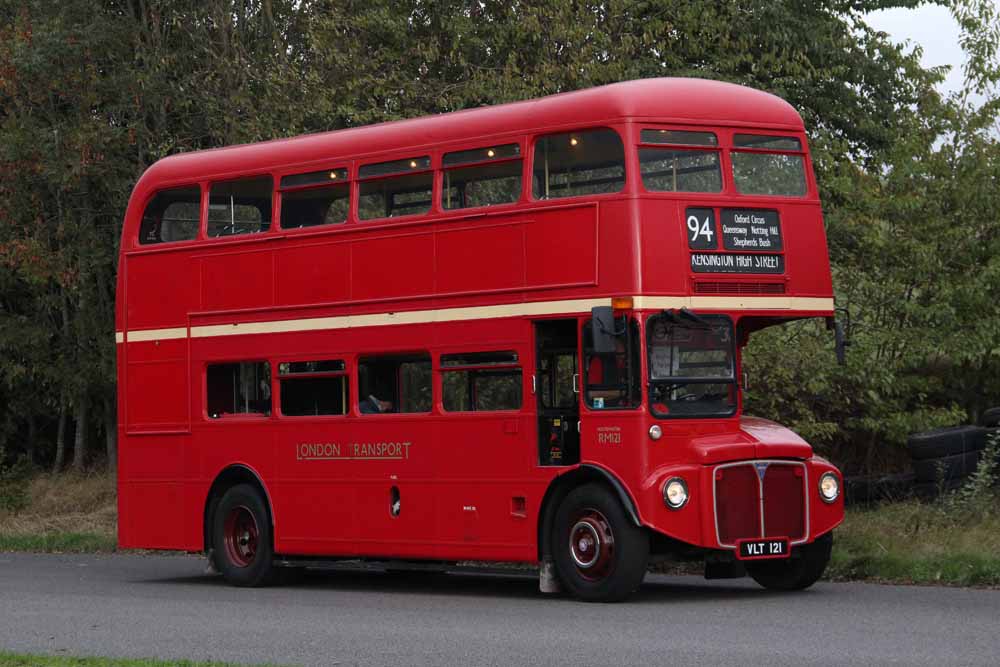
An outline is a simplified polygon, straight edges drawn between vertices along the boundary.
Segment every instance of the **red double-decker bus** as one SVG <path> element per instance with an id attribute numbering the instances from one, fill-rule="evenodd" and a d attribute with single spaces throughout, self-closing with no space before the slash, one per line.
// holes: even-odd
<path id="1" fill-rule="evenodd" d="M 833 530 L 843 519 L 839 472 L 796 434 L 774 423 L 742 414 L 740 355 L 753 331 L 795 319 L 833 316 L 832 286 L 822 216 L 801 117 L 776 96 L 730 84 L 690 79 L 655 79 L 629 82 L 495 107 L 170 157 L 153 165 L 135 186 L 123 224 L 117 305 L 120 437 L 119 546 L 206 552 L 230 583 L 255 586 L 271 580 L 278 566 L 301 566 L 331 559 L 538 562 L 543 590 L 561 587 L 586 600 L 621 600 L 639 585 L 652 558 L 704 559 L 707 577 L 750 575 L 769 589 L 798 589 L 815 582 L 829 559 Z"/>

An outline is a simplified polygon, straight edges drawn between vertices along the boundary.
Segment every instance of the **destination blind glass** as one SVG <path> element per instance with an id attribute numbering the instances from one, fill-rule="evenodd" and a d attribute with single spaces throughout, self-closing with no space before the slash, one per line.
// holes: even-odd
<path id="1" fill-rule="evenodd" d="M 710 253 L 691 253 L 691 271 L 698 273 L 735 273 L 758 274 L 782 274 L 785 270 L 785 264 L 783 255 L 770 254 L 728 253 L 724 254 Z"/>

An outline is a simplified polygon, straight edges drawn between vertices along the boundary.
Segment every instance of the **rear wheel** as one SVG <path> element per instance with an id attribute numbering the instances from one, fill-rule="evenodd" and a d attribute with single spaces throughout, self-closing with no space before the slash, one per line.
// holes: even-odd
<path id="1" fill-rule="evenodd" d="M 746 563 L 747 573 L 759 584 L 767 589 L 789 591 L 806 589 L 817 581 L 822 575 L 830 559 L 833 540 L 832 533 L 827 533 L 811 543 L 798 548 L 789 559 L 751 562 Z"/>
<path id="2" fill-rule="evenodd" d="M 586 601 L 619 601 L 626 597 L 640 585 L 645 575 L 649 551 L 649 536 L 630 520 L 620 502 L 606 487 L 595 484 L 587 484 L 570 492 L 562 502 L 556 514 L 552 546 L 557 572 L 564 587 L 574 595 Z"/>
<path id="3" fill-rule="evenodd" d="M 264 501 L 260 494 L 253 486 L 242 484 L 233 487 L 224 493 L 213 514 L 213 557 L 216 568 L 230 584 L 241 586 L 258 586 L 268 584 L 273 578 L 275 570 L 273 563 L 273 540 L 270 518 Z"/>

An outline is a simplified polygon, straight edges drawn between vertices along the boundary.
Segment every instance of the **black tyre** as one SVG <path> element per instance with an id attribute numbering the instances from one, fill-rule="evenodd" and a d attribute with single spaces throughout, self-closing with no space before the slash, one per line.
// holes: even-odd
<path id="1" fill-rule="evenodd" d="M 914 460 L 933 459 L 985 449 L 987 429 L 977 426 L 957 426 L 937 429 L 930 431 L 911 435 L 908 439 L 908 447 L 910 455 Z"/>
<path id="2" fill-rule="evenodd" d="M 994 428 L 1000 426 L 1000 407 L 996 407 L 985 410 L 980 417 L 980 425 L 989 428 Z"/>
<path id="3" fill-rule="evenodd" d="M 608 602 L 621 601 L 639 587 L 645 575 L 649 554 L 649 536 L 643 529 L 635 525 L 627 515 L 618 498 L 608 488 L 598 484 L 588 484 L 572 490 L 561 503 L 556 514 L 552 547 L 558 576 L 566 590 L 582 600 Z"/>
<path id="4" fill-rule="evenodd" d="M 212 518 L 213 558 L 215 566 L 228 583 L 238 586 L 259 586 L 271 583 L 276 575 L 273 560 L 273 539 L 270 516 L 264 500 L 254 486 L 242 484 L 228 489 L 217 505 Z"/>
<path id="5" fill-rule="evenodd" d="M 785 560 L 746 562 L 746 571 L 759 584 L 765 588 L 772 590 L 790 591 L 806 589 L 817 581 L 822 575 L 830 559 L 833 541 L 832 533 L 827 533 L 813 542 L 794 549 L 790 557 Z"/>
<path id="6" fill-rule="evenodd" d="M 844 479 L 844 491 L 845 505 L 861 505 L 901 499 L 911 494 L 915 477 L 914 473 L 902 473 L 875 478 L 865 477 L 853 477 Z"/>
<path id="7" fill-rule="evenodd" d="M 915 477 L 917 482 L 932 482 L 962 479 L 974 473 L 981 459 L 982 451 L 978 450 L 939 458 L 918 460 L 913 461 Z"/>

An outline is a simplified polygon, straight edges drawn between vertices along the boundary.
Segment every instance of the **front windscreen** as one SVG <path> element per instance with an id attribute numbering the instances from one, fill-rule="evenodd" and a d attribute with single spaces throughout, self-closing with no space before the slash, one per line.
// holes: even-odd
<path id="1" fill-rule="evenodd" d="M 691 316 L 674 311 L 667 311 L 649 318 L 647 328 L 650 404 L 653 413 L 660 418 L 687 417 L 723 417 L 735 414 L 737 395 L 732 321 L 722 316 Z"/>

